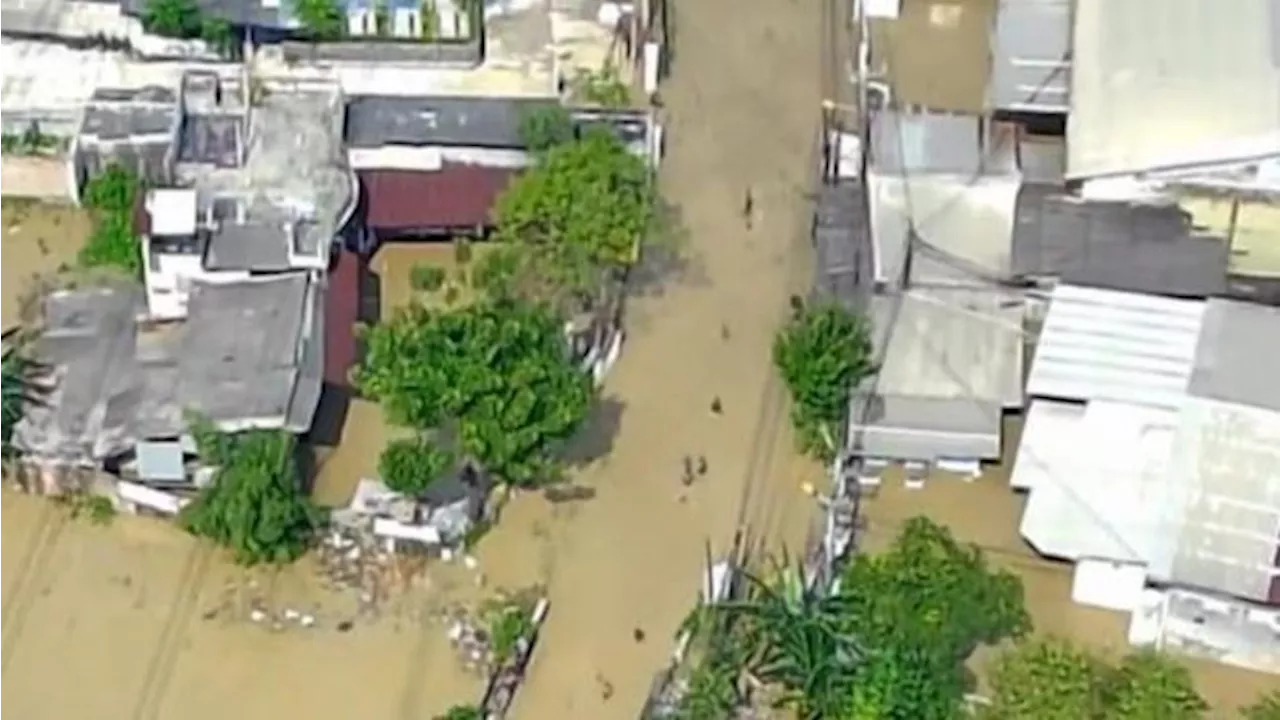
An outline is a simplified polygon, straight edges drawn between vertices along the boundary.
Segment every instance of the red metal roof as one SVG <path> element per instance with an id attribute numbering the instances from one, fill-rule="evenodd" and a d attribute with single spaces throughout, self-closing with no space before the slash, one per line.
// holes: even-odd
<path id="1" fill-rule="evenodd" d="M 371 170 L 358 172 L 366 197 L 366 223 L 374 229 L 395 230 L 467 228 L 490 225 L 490 210 L 499 195 L 507 186 L 515 171 L 510 169 L 458 164 L 447 164 L 439 171 Z"/>
<path id="2" fill-rule="evenodd" d="M 348 371 L 356 360 L 357 350 L 355 328 L 358 318 L 360 302 L 360 278 L 364 262 L 360 256 L 343 248 L 338 254 L 335 263 L 328 274 L 328 284 L 325 302 L 325 322 L 324 377 L 326 382 L 341 387 L 349 386 Z"/>

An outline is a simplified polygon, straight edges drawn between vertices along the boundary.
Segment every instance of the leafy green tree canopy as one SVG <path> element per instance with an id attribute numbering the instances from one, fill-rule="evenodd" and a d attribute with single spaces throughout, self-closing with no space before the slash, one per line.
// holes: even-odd
<path id="1" fill-rule="evenodd" d="M 148 0 L 142 19 L 144 28 L 148 31 L 165 37 L 178 38 L 193 38 L 200 34 L 202 27 L 202 19 L 198 8 L 193 0 Z"/>
<path id="2" fill-rule="evenodd" d="M 589 411 L 593 394 L 592 378 L 571 363 L 561 322 L 545 307 L 502 301 L 480 303 L 444 313 L 416 305 L 405 308 L 389 321 L 372 327 L 366 336 L 366 354 L 356 373 L 356 384 L 367 395 L 381 402 L 391 421 L 423 431 L 434 430 L 441 437 L 455 438 L 454 456 L 476 462 L 504 482 L 527 487 L 556 479 L 559 467 L 554 451 L 578 430 Z"/>
<path id="3" fill-rule="evenodd" d="M 857 555 L 843 573 L 841 586 L 848 610 L 843 618 L 848 632 L 869 648 L 850 696 L 852 717 L 940 720 L 959 716 L 966 684 L 963 663 L 977 645 L 1021 636 L 1031 628 L 1019 579 L 1007 571 L 990 569 L 978 548 L 959 544 L 947 529 L 921 516 L 908 521 L 890 549 L 876 555 Z"/>
<path id="4" fill-rule="evenodd" d="M 921 516 L 907 521 L 897 539 L 885 553 L 856 556 L 843 573 L 842 585 L 855 600 L 850 620 L 859 635 L 874 646 L 890 646 L 904 642 L 934 649 L 961 662 L 980 644 L 993 644 L 1010 637 L 1022 637 L 1031 627 L 1020 579 L 1009 571 L 990 568 L 978 547 L 959 543 L 947 528 Z"/>
<path id="5" fill-rule="evenodd" d="M 1129 654 L 1116 666 L 1065 640 L 1054 638 L 1036 638 L 1003 652 L 992 665 L 992 703 L 981 712 L 983 720 L 1153 720 L 1160 717 L 1175 720 L 1195 720 L 1205 717 L 1206 704 L 1196 691 L 1186 668 L 1169 656 L 1146 650 Z"/>
<path id="6" fill-rule="evenodd" d="M 530 152 L 540 153 L 574 140 L 574 128 L 572 120 L 568 112 L 563 106 L 557 104 L 540 106 L 524 114 L 521 120 L 519 130 L 521 140 Z"/>
<path id="7" fill-rule="evenodd" d="M 384 449 L 380 457 L 378 466 L 380 478 L 391 490 L 411 496 L 419 496 L 453 465 L 454 459 L 452 454 L 423 438 L 407 438 L 390 442 Z"/>
<path id="8" fill-rule="evenodd" d="M 345 28 L 346 18 L 336 0 L 294 0 L 293 4 L 294 14 L 301 26 L 304 33 L 313 40 L 320 41 L 337 39 L 341 37 Z"/>
<path id="9" fill-rule="evenodd" d="M 287 432 L 258 430 L 231 435 L 219 433 L 206 422 L 198 421 L 193 428 L 203 460 L 218 467 L 214 480 L 182 513 L 181 522 L 192 534 L 210 539 L 232 551 L 237 562 L 247 564 L 292 562 L 305 552 L 316 530 L 323 521 L 323 513 L 304 495 L 298 475 L 295 454 L 295 438 Z"/>
<path id="10" fill-rule="evenodd" d="M 806 451 L 825 459 L 832 455 L 839 431 L 848 409 L 848 400 L 853 386 L 875 370 L 868 328 L 861 318 L 836 304 L 819 304 L 802 307 L 779 332 L 773 345 L 773 360 L 793 399 L 792 419 L 800 444 Z"/>
<path id="11" fill-rule="evenodd" d="M 1188 668 L 1168 656 L 1149 649 L 1127 655 L 1109 676 L 1105 689 L 1106 707 L 1103 717 L 1107 720 L 1196 720 L 1204 718 L 1208 705 L 1195 689 Z"/>
<path id="12" fill-rule="evenodd" d="M 992 705 L 984 710 L 983 717 L 989 720 L 1084 720 L 1101 717 L 1104 705 L 1103 688 L 1108 668 L 1094 656 L 1067 641 L 1052 637 L 1043 637 L 1024 642 L 998 656 L 991 668 Z"/>
<path id="13" fill-rule="evenodd" d="M 516 179 L 498 200 L 494 212 L 499 251 L 490 254 L 477 276 L 491 295 L 563 302 L 567 299 L 590 300 L 619 272 L 635 262 L 639 242 L 651 224 L 655 198 L 644 161 L 629 151 L 613 133 L 593 129 L 579 139 L 549 148 L 534 167 Z"/>

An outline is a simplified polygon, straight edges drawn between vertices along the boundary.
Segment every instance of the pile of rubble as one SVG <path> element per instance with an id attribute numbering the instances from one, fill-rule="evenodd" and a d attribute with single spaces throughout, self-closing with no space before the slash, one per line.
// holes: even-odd
<path id="1" fill-rule="evenodd" d="M 373 533 L 371 518 L 360 521 L 350 519 L 345 522 L 335 522 L 327 530 L 319 545 L 316 555 L 320 573 L 328 589 L 339 591 L 354 591 L 358 596 L 358 611 L 361 615 L 374 613 L 379 600 L 384 597 L 398 574 L 393 554 L 384 549 Z"/>
<path id="2" fill-rule="evenodd" d="M 447 623 L 447 635 L 452 646 L 458 654 L 463 665 L 469 671 L 480 673 L 488 673 L 492 670 L 494 659 L 488 631 L 464 611 L 456 610 L 449 617 Z"/>

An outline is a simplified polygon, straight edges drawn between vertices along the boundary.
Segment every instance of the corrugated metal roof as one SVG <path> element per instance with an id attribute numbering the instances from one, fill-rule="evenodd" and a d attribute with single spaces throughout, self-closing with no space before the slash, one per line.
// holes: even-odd
<path id="1" fill-rule="evenodd" d="M 1035 399 L 1028 410 L 1011 484 L 1031 491 L 1019 531 L 1042 554 L 1071 559 L 1090 558 L 1143 562 L 1167 552 L 1174 540 L 1164 519 L 1169 485 L 1165 469 L 1177 422 L 1176 410 L 1100 401 L 1083 405 Z"/>
<path id="2" fill-rule="evenodd" d="M 1000 456 L 1001 418 L 1003 408 L 1022 406 L 1020 382 L 1022 375 L 1021 303 L 995 288 L 932 288 L 913 290 L 899 298 L 882 296 L 873 298 L 870 313 L 882 370 L 853 396 L 850 409 L 851 427 L 847 442 L 850 450 L 859 454 L 903 460 L 994 459 Z"/>
<path id="3" fill-rule="evenodd" d="M 1153 558 L 1152 575 L 1174 582 L 1218 590 L 1260 601 L 1268 601 L 1280 537 L 1280 412 L 1193 398 L 1183 407 L 1168 472 L 1168 485 L 1178 493 L 1170 513 L 1173 521 L 1168 531 L 1176 540 L 1167 556 Z"/>
<path id="4" fill-rule="evenodd" d="M 470 229 L 491 224 L 490 212 L 499 195 L 507 188 L 515 173 L 511 169 L 469 165 L 446 164 L 437 172 L 421 172 L 397 170 L 371 170 L 358 173 L 366 194 L 366 218 L 368 225 L 376 230 Z"/>
<path id="5" fill-rule="evenodd" d="M 1074 52 L 1068 132 L 1068 177 L 1083 178 L 1251 159 L 1280 154 L 1280 64 L 1275 57 L 1280 41 L 1280 5 L 1273 0 L 1232 0 L 1227 11 L 1220 0 L 1076 0 L 1073 38 Z"/>
<path id="6" fill-rule="evenodd" d="M 1039 338 L 1027 387 L 1028 396 L 1082 401 L 1109 400 L 1161 407 L 1178 407 L 1185 398 L 1205 310 L 1204 301 L 1174 299 L 1148 295 L 1060 285 L 1056 288 Z"/>
<path id="7" fill-rule="evenodd" d="M 853 415 L 861 420 L 849 426 L 848 447 L 859 456 L 892 460 L 933 462 L 949 459 L 971 460 L 976 459 L 992 460 L 1000 458 L 1002 409 L 999 404 L 974 400 L 902 397 L 875 395 L 856 398 Z"/>
<path id="8" fill-rule="evenodd" d="M 996 31 L 992 75 L 991 99 L 994 106 L 1003 110 L 1061 113 L 1067 113 L 1070 84 L 1071 0 L 1001 0 L 996 21 Z"/>

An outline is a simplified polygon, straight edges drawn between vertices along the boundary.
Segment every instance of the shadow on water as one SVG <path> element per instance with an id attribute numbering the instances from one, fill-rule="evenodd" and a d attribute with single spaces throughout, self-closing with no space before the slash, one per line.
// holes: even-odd
<path id="1" fill-rule="evenodd" d="M 619 431 L 625 403 L 613 396 L 599 398 L 582 428 L 574 438 L 570 440 L 561 456 L 570 467 L 581 467 L 604 459 L 610 454 Z"/>
<path id="2" fill-rule="evenodd" d="M 683 213 L 680 207 L 663 199 L 659 199 L 652 228 L 645 240 L 638 263 L 631 270 L 627 279 L 628 295 L 659 298 L 672 283 L 686 283 L 702 286 L 709 281 L 701 259 L 692 254 L 687 227 L 683 220 Z"/>

